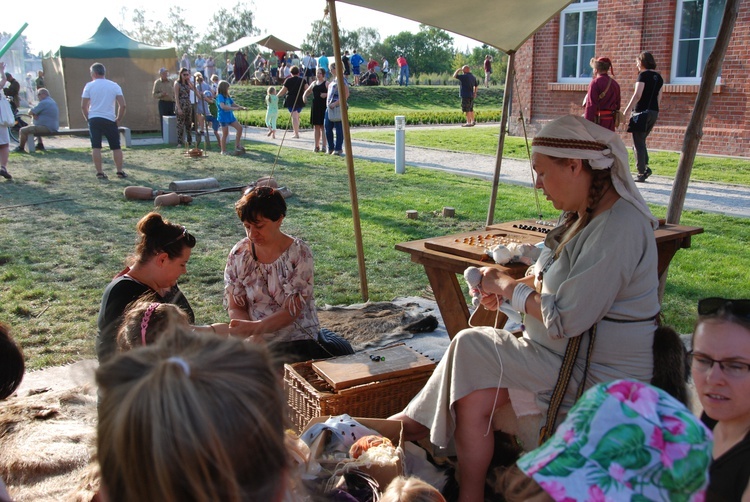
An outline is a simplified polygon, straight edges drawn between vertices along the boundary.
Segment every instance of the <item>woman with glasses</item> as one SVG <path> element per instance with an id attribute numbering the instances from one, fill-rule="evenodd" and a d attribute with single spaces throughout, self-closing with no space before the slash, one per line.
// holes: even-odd
<path id="1" fill-rule="evenodd" d="M 282 232 L 281 227 L 287 211 L 286 202 L 279 191 L 267 185 L 248 191 L 235 205 L 236 212 L 243 224 L 246 236 L 235 245 L 229 254 L 224 275 L 225 288 L 224 301 L 230 316 L 229 334 L 258 343 L 270 343 L 282 362 L 291 363 L 352 353 L 352 348 L 345 340 L 320 327 L 313 294 L 313 256 L 306 242 Z"/>
<path id="2" fill-rule="evenodd" d="M 190 98 L 190 90 L 195 91 L 195 87 L 191 81 L 190 72 L 188 68 L 181 68 L 179 78 L 174 82 L 175 111 L 177 119 L 177 135 L 178 141 L 177 143 L 179 147 L 185 147 L 184 138 L 187 137 L 187 143 L 188 147 L 192 147 L 192 138 L 191 134 L 192 122 L 192 106 Z"/>
<path id="3" fill-rule="evenodd" d="M 698 302 L 699 317 L 692 338 L 692 350 L 689 354 L 692 378 L 703 410 L 702 420 L 714 432 L 713 459 L 710 468 L 710 480 L 706 501 L 750 501 L 750 299 L 733 300 L 720 298 L 707 298 Z"/>
<path id="4" fill-rule="evenodd" d="M 98 318 L 98 332 L 96 344 L 97 355 L 100 363 L 106 362 L 117 350 L 116 337 L 123 318 L 130 305 L 137 300 L 146 299 L 154 302 L 175 304 L 186 312 L 191 325 L 194 321 L 194 314 L 188 301 L 177 285 L 178 278 L 185 273 L 196 239 L 183 227 L 170 222 L 157 213 L 151 211 L 138 222 L 137 229 L 139 238 L 134 253 L 125 269 L 118 273 L 104 291 Z"/>

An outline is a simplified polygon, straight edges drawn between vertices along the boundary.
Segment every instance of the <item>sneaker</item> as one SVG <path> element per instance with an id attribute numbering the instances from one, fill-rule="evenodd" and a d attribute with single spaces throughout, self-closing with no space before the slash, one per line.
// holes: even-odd
<path id="1" fill-rule="evenodd" d="M 12 179 L 12 175 L 9 174 L 5 167 L 1 167 L 0 170 L 0 176 L 8 180 L 10 180 Z"/>
<path id="2" fill-rule="evenodd" d="M 343 152 L 341 151 L 335 151 L 331 154 L 333 155 L 338 156 L 343 156 Z"/>
<path id="3" fill-rule="evenodd" d="M 646 167 L 645 175 L 647 179 L 649 177 L 652 175 L 652 170 L 648 167 Z"/>
<path id="4" fill-rule="evenodd" d="M 25 149 L 23 149 L 20 145 L 13 149 L 14 154 L 15 153 L 26 153 Z"/>
<path id="5" fill-rule="evenodd" d="M 39 151 L 44 151 L 46 150 L 43 144 L 36 144 L 35 149 Z"/>
<path id="6" fill-rule="evenodd" d="M 640 174 L 642 175 L 638 175 L 634 180 L 635 182 L 642 183 L 646 182 L 646 180 L 648 176 L 645 174 Z"/>

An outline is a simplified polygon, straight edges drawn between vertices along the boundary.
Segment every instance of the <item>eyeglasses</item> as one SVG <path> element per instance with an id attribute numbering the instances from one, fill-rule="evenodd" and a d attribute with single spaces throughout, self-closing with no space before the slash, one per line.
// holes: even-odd
<path id="1" fill-rule="evenodd" d="M 717 314 L 723 312 L 739 317 L 750 320 L 750 299 L 728 299 L 717 297 L 712 297 L 699 300 L 698 305 L 698 314 L 702 316 L 708 316 Z"/>
<path id="2" fill-rule="evenodd" d="M 161 245 L 162 250 L 174 244 L 182 239 L 188 237 L 189 233 L 186 228 L 187 227 L 182 226 L 182 232 L 178 237 L 167 243 L 162 246 Z"/>
<path id="3" fill-rule="evenodd" d="M 706 373 L 710 371 L 714 364 L 718 364 L 725 376 L 735 378 L 740 378 L 744 377 L 750 373 L 750 364 L 731 360 L 715 360 L 703 354 L 691 352 L 687 354 L 688 360 L 693 370 L 698 371 L 702 373 Z"/>

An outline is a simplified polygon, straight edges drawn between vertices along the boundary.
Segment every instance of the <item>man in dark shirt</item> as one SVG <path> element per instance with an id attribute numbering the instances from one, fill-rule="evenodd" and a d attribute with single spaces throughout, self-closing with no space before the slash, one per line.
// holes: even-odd
<path id="1" fill-rule="evenodd" d="M 462 110 L 466 115 L 467 122 L 462 127 L 471 127 L 475 125 L 475 120 L 473 108 L 473 104 L 477 94 L 478 82 L 476 78 L 470 71 L 470 67 L 466 65 L 455 71 L 453 77 L 460 81 L 460 88 L 461 106 Z"/>
<path id="2" fill-rule="evenodd" d="M 17 109 L 20 104 L 19 91 L 20 93 L 20 84 L 10 73 L 6 72 L 5 76 L 9 84 L 9 86 L 3 89 L 5 96 L 12 98 L 11 103 L 13 108 L 13 112 L 16 113 Z"/>

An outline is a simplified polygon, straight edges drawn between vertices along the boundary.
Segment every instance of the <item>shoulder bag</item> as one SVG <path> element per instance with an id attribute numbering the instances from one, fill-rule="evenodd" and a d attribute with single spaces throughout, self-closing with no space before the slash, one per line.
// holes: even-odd
<path id="1" fill-rule="evenodd" d="M 341 107 L 340 105 L 334 108 L 328 108 L 328 120 L 332 122 L 338 122 L 342 121 L 342 116 Z"/>
<path id="2" fill-rule="evenodd" d="M 3 97 L 0 100 L 0 127 L 13 127 L 15 124 L 15 117 L 13 113 L 12 109 L 8 100 Z"/>

